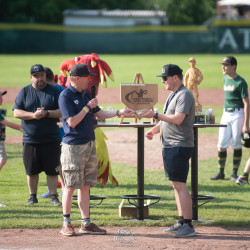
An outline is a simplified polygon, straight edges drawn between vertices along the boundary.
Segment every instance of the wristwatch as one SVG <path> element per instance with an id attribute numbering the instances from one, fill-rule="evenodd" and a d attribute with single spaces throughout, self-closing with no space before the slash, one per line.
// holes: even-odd
<path id="1" fill-rule="evenodd" d="M 50 117 L 49 116 L 49 112 L 50 111 L 46 110 L 46 118 Z"/>
<path id="2" fill-rule="evenodd" d="M 159 113 L 157 111 L 154 116 L 154 120 L 155 118 L 157 121 Z"/>

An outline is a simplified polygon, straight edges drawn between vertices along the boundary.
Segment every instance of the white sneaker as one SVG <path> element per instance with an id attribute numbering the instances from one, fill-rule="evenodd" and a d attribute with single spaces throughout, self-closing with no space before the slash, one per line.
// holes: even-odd
<path id="1" fill-rule="evenodd" d="M 7 205 L 5 205 L 0 202 L 0 207 L 5 207 Z"/>

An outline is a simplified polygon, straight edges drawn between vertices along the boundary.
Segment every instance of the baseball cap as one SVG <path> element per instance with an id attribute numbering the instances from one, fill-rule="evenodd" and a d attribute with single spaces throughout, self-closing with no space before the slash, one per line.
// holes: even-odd
<path id="1" fill-rule="evenodd" d="M 189 60 L 189 62 L 192 61 L 196 62 L 196 59 L 193 57 L 192 56 Z"/>
<path id="2" fill-rule="evenodd" d="M 226 56 L 223 60 L 221 64 L 225 64 L 236 65 L 237 67 L 237 61 L 235 57 L 231 56 Z"/>
<path id="3" fill-rule="evenodd" d="M 172 76 L 177 75 L 181 75 L 183 71 L 180 67 L 174 64 L 166 64 L 168 65 L 164 65 L 162 68 L 162 74 L 157 76 L 157 77 Z"/>
<path id="4" fill-rule="evenodd" d="M 7 92 L 8 91 L 0 91 L 0 95 L 5 95 Z"/>
<path id="5" fill-rule="evenodd" d="M 45 70 L 41 64 L 36 64 L 32 66 L 30 70 L 30 74 L 33 75 L 40 72 L 45 72 Z"/>
<path id="6" fill-rule="evenodd" d="M 85 64 L 77 64 L 73 66 L 70 71 L 70 76 L 74 76 L 85 77 L 90 75 L 91 76 L 95 76 L 96 74 L 91 73 L 89 70 L 88 66 Z"/>

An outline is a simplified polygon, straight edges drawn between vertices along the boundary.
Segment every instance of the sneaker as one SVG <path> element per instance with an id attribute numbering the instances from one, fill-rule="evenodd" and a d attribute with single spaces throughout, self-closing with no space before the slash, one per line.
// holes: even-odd
<path id="1" fill-rule="evenodd" d="M 0 202 L 0 207 L 5 207 L 7 205 L 2 204 L 1 200 Z"/>
<path id="2" fill-rule="evenodd" d="M 168 228 L 163 230 L 163 232 L 167 232 L 166 233 L 170 232 L 174 232 L 178 231 L 178 229 L 182 226 L 181 222 L 180 224 L 178 220 L 175 224 Z"/>
<path id="3" fill-rule="evenodd" d="M 38 201 L 36 197 L 32 196 L 31 195 L 27 202 L 28 205 L 32 205 L 36 203 L 38 203 Z"/>
<path id="4" fill-rule="evenodd" d="M 69 224 L 64 225 L 61 230 L 60 233 L 65 236 L 72 236 L 76 235 L 73 225 L 71 223 L 67 223 Z"/>
<path id="5" fill-rule="evenodd" d="M 84 224 L 81 224 L 81 229 L 80 227 L 79 233 L 88 234 L 96 234 L 101 235 L 106 234 L 106 230 L 102 229 L 101 229 L 93 223 L 91 223 L 86 227 L 82 225 Z"/>
<path id="6" fill-rule="evenodd" d="M 58 199 L 58 194 L 54 194 L 56 195 L 50 195 L 50 203 L 56 206 L 61 206 L 62 204 Z"/>
<path id="7" fill-rule="evenodd" d="M 192 225 L 192 228 L 188 223 L 184 223 L 179 229 L 179 230 L 172 235 L 175 237 L 191 237 L 196 235 L 196 233 Z"/>
<path id="8" fill-rule="evenodd" d="M 50 198 L 50 195 L 48 190 L 47 192 L 43 194 L 38 196 L 38 198 Z"/>
<path id="9" fill-rule="evenodd" d="M 209 179 L 211 180 L 224 180 L 225 176 L 225 174 L 217 173 L 219 174 L 217 174 L 214 176 Z"/>
<path id="10" fill-rule="evenodd" d="M 241 175 L 237 178 L 236 182 L 238 185 L 242 185 L 249 184 L 248 182 L 248 178 L 245 176 Z"/>
<path id="11" fill-rule="evenodd" d="M 232 181 L 236 181 L 238 177 L 236 174 L 232 174 L 234 175 L 230 175 L 232 176 L 230 177 Z"/>

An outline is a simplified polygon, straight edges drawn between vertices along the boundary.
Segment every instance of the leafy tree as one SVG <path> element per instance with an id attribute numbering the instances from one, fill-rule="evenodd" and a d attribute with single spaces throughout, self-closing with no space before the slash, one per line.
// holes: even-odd
<path id="1" fill-rule="evenodd" d="M 63 20 L 63 11 L 67 9 L 133 9 L 137 10 L 142 9 L 152 9 L 165 10 L 168 15 L 170 24 L 201 24 L 215 13 L 215 0 L 132 0 L 121 0 L 117 1 L 111 0 L 0 0 L 0 22 L 29 22 L 44 23 L 61 24 Z"/>
<path id="2" fill-rule="evenodd" d="M 168 4 L 166 9 L 168 16 L 169 20 L 169 24 L 201 24 L 209 18 L 215 14 L 215 1 L 213 0 L 170 0 Z"/>

